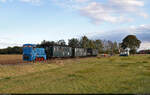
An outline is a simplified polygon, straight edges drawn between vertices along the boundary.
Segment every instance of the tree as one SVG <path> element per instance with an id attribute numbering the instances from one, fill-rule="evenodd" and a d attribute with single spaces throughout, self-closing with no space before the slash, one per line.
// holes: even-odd
<path id="1" fill-rule="evenodd" d="M 78 39 L 74 38 L 73 38 L 68 41 L 68 45 L 71 47 L 80 47 L 80 44 Z"/>
<path id="2" fill-rule="evenodd" d="M 98 49 L 99 53 L 103 53 L 103 44 L 101 40 L 96 40 L 94 41 L 96 49 Z"/>
<path id="3" fill-rule="evenodd" d="M 48 47 L 53 45 L 57 45 L 57 43 L 53 41 L 47 41 L 43 40 L 40 45 L 39 43 L 37 46 L 38 47 L 44 47 L 42 48 Z"/>
<path id="4" fill-rule="evenodd" d="M 0 54 L 22 54 L 22 47 L 15 46 L 13 47 L 7 47 L 9 48 L 0 49 Z"/>
<path id="5" fill-rule="evenodd" d="M 136 51 L 136 49 L 133 49 L 131 50 L 130 51 L 131 54 L 136 54 L 137 49 Z"/>
<path id="6" fill-rule="evenodd" d="M 88 48 L 92 48 L 95 49 L 96 47 L 96 46 L 93 40 L 89 40 L 88 44 Z"/>
<path id="7" fill-rule="evenodd" d="M 58 45 L 65 46 L 66 44 L 67 43 L 63 40 L 59 40 L 57 43 Z"/>
<path id="8" fill-rule="evenodd" d="M 115 53 L 119 53 L 119 49 L 118 51 L 119 47 L 117 42 L 114 42 L 113 45 L 113 52 Z"/>
<path id="9" fill-rule="evenodd" d="M 124 50 L 125 48 L 129 48 L 131 49 L 129 50 L 134 52 L 130 52 L 134 54 L 136 50 L 140 47 L 141 41 L 134 35 L 129 35 L 124 38 L 122 44 L 121 42 L 121 46 Z"/>
<path id="10" fill-rule="evenodd" d="M 83 36 L 80 41 L 81 47 L 84 48 L 89 48 L 89 39 L 85 36 Z"/>

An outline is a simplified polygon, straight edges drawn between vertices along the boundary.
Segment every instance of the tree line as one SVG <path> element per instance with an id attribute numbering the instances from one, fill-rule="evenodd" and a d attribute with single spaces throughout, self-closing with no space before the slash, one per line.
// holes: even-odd
<path id="1" fill-rule="evenodd" d="M 0 54 L 22 54 L 22 47 L 16 46 L 12 47 L 9 47 L 4 49 L 0 49 Z"/>
<path id="2" fill-rule="evenodd" d="M 75 47 L 82 48 L 89 48 L 98 49 L 99 53 L 120 53 L 118 52 L 119 46 L 120 45 L 116 42 L 113 42 L 109 40 L 99 40 L 101 39 L 94 40 L 90 39 L 86 36 L 82 36 L 84 37 L 81 37 L 81 39 L 73 38 L 68 40 L 68 44 L 65 44 L 67 43 L 63 40 L 60 40 L 56 42 L 52 41 L 44 41 L 46 40 L 42 41 L 39 45 L 38 43 L 38 47 L 43 47 L 43 48 L 53 45 L 69 46 L 75 48 Z"/>
<path id="3" fill-rule="evenodd" d="M 74 38 L 68 40 L 68 43 L 67 43 L 63 40 L 55 41 L 57 42 L 53 41 L 48 41 L 44 40 L 39 44 L 37 44 L 37 47 L 43 47 L 43 48 L 54 45 L 67 46 L 73 47 L 74 49 L 74 47 L 85 48 L 89 48 L 98 49 L 99 53 L 116 54 L 120 53 L 120 51 L 121 49 L 130 48 L 130 53 L 136 53 L 137 50 L 140 46 L 141 41 L 134 35 L 129 35 L 127 36 L 123 39 L 121 43 L 114 42 L 109 40 L 104 40 L 98 39 L 94 40 L 90 39 L 86 36 L 81 37 L 80 39 Z M 22 47 L 14 46 L 16 47 L 9 47 L 4 49 L 0 49 L 0 54 L 22 54 Z"/>

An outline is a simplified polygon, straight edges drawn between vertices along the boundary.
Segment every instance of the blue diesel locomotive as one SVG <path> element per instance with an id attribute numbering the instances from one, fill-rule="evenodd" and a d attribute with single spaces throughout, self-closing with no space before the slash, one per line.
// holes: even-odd
<path id="1" fill-rule="evenodd" d="M 26 61 L 42 61 L 46 60 L 46 56 L 45 49 L 43 48 L 36 48 L 36 45 L 32 44 L 24 44 L 23 47 L 23 60 Z"/>

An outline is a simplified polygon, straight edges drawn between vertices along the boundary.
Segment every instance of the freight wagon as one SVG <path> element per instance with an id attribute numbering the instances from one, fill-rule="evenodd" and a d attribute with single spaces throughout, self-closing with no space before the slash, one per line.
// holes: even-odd
<path id="1" fill-rule="evenodd" d="M 85 57 L 87 54 L 87 49 L 83 48 L 74 48 L 72 49 L 73 55 L 71 56 L 76 57 Z"/>
<path id="2" fill-rule="evenodd" d="M 92 49 L 92 56 L 97 56 L 98 54 L 98 50 L 96 49 Z"/>
<path id="3" fill-rule="evenodd" d="M 93 49 L 89 48 L 90 49 L 82 48 L 74 48 L 66 46 L 51 46 L 43 48 L 36 48 L 36 45 L 30 44 L 24 44 L 23 47 L 23 60 L 26 61 L 41 61 L 51 58 L 62 58 L 77 57 L 81 57 L 92 56 L 96 56 L 98 55 L 98 51 L 97 49 Z"/>
<path id="4" fill-rule="evenodd" d="M 65 57 L 63 58 L 67 57 L 71 57 L 72 55 L 72 48 L 71 47 L 59 46 L 49 46 L 51 47 L 46 47 L 45 52 L 46 50 L 47 58 L 62 58 Z"/>

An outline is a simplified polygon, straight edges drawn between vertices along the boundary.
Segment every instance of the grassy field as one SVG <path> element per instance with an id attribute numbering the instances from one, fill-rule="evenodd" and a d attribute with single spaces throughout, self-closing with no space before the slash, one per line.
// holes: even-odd
<path id="1" fill-rule="evenodd" d="M 124 57 L 113 56 L 115 57 L 102 58 L 98 57 L 94 58 L 85 58 L 75 59 L 55 60 L 51 60 L 44 63 L 38 63 L 14 65 L 0 65 L 0 93 L 150 93 L 150 56 L 148 55 L 144 55 L 138 56 L 140 55 L 136 56 Z M 22 58 L 19 55 L 18 58 Z"/>
<path id="2" fill-rule="evenodd" d="M 22 59 L 22 55 L 0 55 L 0 64 L 10 64 L 23 63 Z"/>

